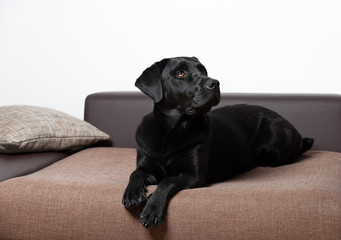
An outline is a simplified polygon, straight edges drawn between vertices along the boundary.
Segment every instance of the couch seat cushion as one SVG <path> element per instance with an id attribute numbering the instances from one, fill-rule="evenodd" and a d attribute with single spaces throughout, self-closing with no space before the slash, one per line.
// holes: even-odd
<path id="1" fill-rule="evenodd" d="M 165 221 L 153 229 L 145 229 L 139 222 L 140 209 L 126 210 L 121 203 L 121 198 L 131 173 L 135 167 L 136 150 L 120 148 L 92 148 L 84 150 L 55 163 L 44 169 L 26 176 L 12 179 L 0 183 L 0 239 L 301 239 L 341 239 L 341 153 L 317 151 L 307 152 L 297 163 L 276 168 L 266 168 L 258 167 L 227 181 L 200 188 L 181 191 L 171 200 Z M 148 187 L 150 193 L 156 187 Z"/>

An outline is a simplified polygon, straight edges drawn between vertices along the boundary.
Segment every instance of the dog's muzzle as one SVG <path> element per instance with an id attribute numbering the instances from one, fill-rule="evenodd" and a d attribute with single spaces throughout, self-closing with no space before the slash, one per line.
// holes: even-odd
<path id="1" fill-rule="evenodd" d="M 197 113 L 204 113 L 210 111 L 213 106 L 217 105 L 220 101 L 220 94 L 219 81 L 217 80 L 208 78 L 203 84 L 203 91 L 200 91 L 198 95 L 193 100 L 193 104 L 185 109 L 186 114 L 191 115 Z"/>
<path id="2" fill-rule="evenodd" d="M 211 100 L 209 102 L 210 105 L 213 106 L 217 105 L 220 101 L 220 87 L 219 89 L 220 84 L 218 80 L 213 79 L 209 79 L 205 84 L 205 88 L 209 90 L 211 96 Z"/>
<path id="3" fill-rule="evenodd" d="M 213 79 L 209 79 L 205 82 L 205 86 L 204 86 L 208 91 L 211 96 L 211 102 L 212 106 L 213 106 L 217 105 L 220 101 L 220 87 L 219 89 L 220 84 L 218 80 Z"/>
<path id="4" fill-rule="evenodd" d="M 219 87 L 219 81 L 212 79 L 208 80 L 205 84 L 205 86 L 208 90 L 212 90 L 218 87 Z"/>

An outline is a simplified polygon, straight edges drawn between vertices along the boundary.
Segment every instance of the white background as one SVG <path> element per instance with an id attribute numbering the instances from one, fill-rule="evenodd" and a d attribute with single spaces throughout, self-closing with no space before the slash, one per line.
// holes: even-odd
<path id="1" fill-rule="evenodd" d="M 180 0 L 164 1 L 160 0 L 82 1 L 65 0 L 59 1 L 36 0 L 30 1 L 0 0 L 0 105 L 25 104 L 51 107 L 68 113 L 79 118 L 83 118 L 84 99 L 89 94 L 101 91 L 138 91 L 134 86 L 135 79 L 151 64 L 166 57 L 181 56 L 197 56 L 207 68 L 210 76 L 220 80 L 222 92 L 324 93 L 341 93 L 341 0 L 288 0 L 284 1 L 246 0 L 242 1 L 212 0 Z"/>

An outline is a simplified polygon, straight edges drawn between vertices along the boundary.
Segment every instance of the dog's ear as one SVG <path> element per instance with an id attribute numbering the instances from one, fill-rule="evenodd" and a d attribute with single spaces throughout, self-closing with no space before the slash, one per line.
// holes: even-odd
<path id="1" fill-rule="evenodd" d="M 145 70 L 144 71 L 140 77 L 136 80 L 135 85 L 138 88 L 144 93 L 153 99 L 155 103 L 157 103 L 161 101 L 163 97 L 163 93 L 161 79 L 161 75 L 164 67 L 167 61 L 167 59 L 163 59 L 162 61 L 154 63 L 153 65 Z"/>
<path id="2" fill-rule="evenodd" d="M 199 61 L 197 57 L 193 56 L 192 58 L 198 61 Z"/>

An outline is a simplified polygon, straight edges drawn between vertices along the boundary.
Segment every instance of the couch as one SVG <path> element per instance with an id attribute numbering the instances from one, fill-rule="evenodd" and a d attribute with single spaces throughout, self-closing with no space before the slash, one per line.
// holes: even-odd
<path id="1" fill-rule="evenodd" d="M 341 239 L 341 95 L 325 94 L 239 94 L 223 93 L 219 106 L 240 103 L 257 104 L 273 109 L 289 120 L 304 136 L 316 139 L 312 149 L 304 154 L 296 163 L 275 168 L 257 167 L 226 181 L 195 189 L 181 191 L 170 202 L 165 220 L 155 228 L 147 229 L 140 224 L 139 215 L 142 209 L 126 210 L 120 201 L 131 172 L 135 169 L 136 155 L 134 136 L 135 130 L 143 115 L 151 111 L 153 106 L 152 100 L 140 93 L 134 92 L 103 92 L 89 95 L 85 102 L 84 120 L 109 135 L 110 139 L 75 151 L 64 151 L 9 154 L 0 154 L 0 239 L 301 239 Z M 152 193 L 156 186 L 149 186 L 148 193 Z"/>

